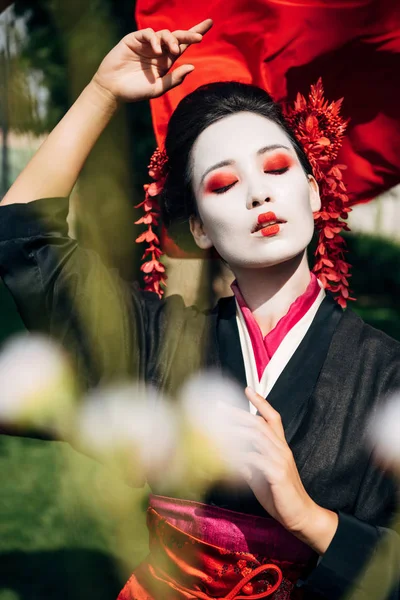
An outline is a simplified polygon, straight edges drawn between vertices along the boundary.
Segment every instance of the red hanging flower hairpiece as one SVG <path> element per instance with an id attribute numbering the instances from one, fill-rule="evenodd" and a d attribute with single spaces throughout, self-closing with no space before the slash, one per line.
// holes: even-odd
<path id="1" fill-rule="evenodd" d="M 333 293 L 338 303 L 345 309 L 348 300 L 353 300 L 349 295 L 349 276 L 350 265 L 344 260 L 345 241 L 340 234 L 342 230 L 349 231 L 349 227 L 345 222 L 351 209 L 342 176 L 342 172 L 346 166 L 335 163 L 348 123 L 339 113 L 343 99 L 330 103 L 325 100 L 322 80 L 320 79 L 312 86 L 307 100 L 299 93 L 293 106 L 285 111 L 285 116 L 297 138 L 302 144 L 309 160 L 320 189 L 321 203 L 321 210 L 314 214 L 315 228 L 319 232 L 317 249 L 315 253 L 316 259 L 313 271 L 325 287 Z"/>
<path id="2" fill-rule="evenodd" d="M 317 83 L 313 85 L 307 99 L 299 93 L 293 107 L 285 110 L 285 116 L 296 136 L 302 144 L 309 160 L 320 189 L 321 203 L 321 210 L 314 215 L 315 227 L 318 232 L 318 245 L 315 253 L 316 259 L 313 271 L 326 289 L 333 293 L 338 303 L 344 308 L 348 300 L 353 300 L 349 295 L 349 274 L 350 266 L 343 257 L 346 251 L 344 238 L 340 235 L 342 230 L 350 230 L 345 222 L 351 209 L 342 176 L 342 172 L 346 167 L 335 162 L 339 151 L 348 122 L 340 116 L 341 100 L 329 104 L 325 99 L 322 82 L 320 78 Z M 144 273 L 145 290 L 155 292 L 162 297 L 166 283 L 165 267 L 159 260 L 162 254 L 159 239 L 151 227 L 159 225 L 160 210 L 157 198 L 163 187 L 167 173 L 168 159 L 164 151 L 157 148 L 150 161 L 149 174 L 153 179 L 153 183 L 145 185 L 145 200 L 136 207 L 143 207 L 145 215 L 135 223 L 147 225 L 147 230 L 136 239 L 138 243 L 146 241 L 149 245 L 142 257 L 143 263 L 140 268 Z"/>
<path id="3" fill-rule="evenodd" d="M 144 185 L 145 197 L 144 201 L 134 207 L 139 208 L 143 207 L 144 216 L 134 223 L 147 225 L 147 230 L 136 238 L 136 243 L 146 242 L 148 245 L 142 257 L 143 262 L 140 268 L 144 275 L 144 290 L 154 292 L 158 294 L 160 298 L 162 297 L 167 278 L 164 265 L 159 260 L 163 253 L 160 247 L 160 242 L 159 238 L 153 230 L 153 226 L 157 227 L 159 223 L 160 211 L 159 204 L 157 199 L 162 190 L 165 180 L 168 161 L 165 153 L 157 148 L 151 158 L 149 166 L 149 175 L 154 179 L 153 183 Z"/>

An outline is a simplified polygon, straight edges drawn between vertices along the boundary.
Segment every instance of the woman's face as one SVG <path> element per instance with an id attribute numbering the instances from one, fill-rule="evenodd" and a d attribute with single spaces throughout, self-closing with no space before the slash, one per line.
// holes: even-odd
<path id="1" fill-rule="evenodd" d="M 271 266 L 287 261 L 303 252 L 312 238 L 314 226 L 313 212 L 320 209 L 319 190 L 314 179 L 306 175 L 286 134 L 277 124 L 257 114 L 249 112 L 240 112 L 222 119 L 204 130 L 194 144 L 191 155 L 192 182 L 200 219 L 193 217 L 191 221 L 191 230 L 198 246 L 204 249 L 214 246 L 220 255 L 233 268 L 261 268 Z"/>

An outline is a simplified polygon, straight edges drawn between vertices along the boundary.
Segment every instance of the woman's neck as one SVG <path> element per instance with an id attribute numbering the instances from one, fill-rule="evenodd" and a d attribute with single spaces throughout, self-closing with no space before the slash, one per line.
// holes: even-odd
<path id="1" fill-rule="evenodd" d="M 247 305 L 250 309 L 264 336 L 268 334 L 288 311 L 292 303 L 305 292 L 310 282 L 310 271 L 308 265 L 306 253 L 281 264 L 260 270 L 256 269 L 235 269 L 234 271 L 238 285 Z"/>

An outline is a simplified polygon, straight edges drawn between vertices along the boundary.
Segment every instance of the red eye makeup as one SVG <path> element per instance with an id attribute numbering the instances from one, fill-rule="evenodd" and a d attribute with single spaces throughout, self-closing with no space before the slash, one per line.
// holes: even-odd
<path id="1" fill-rule="evenodd" d="M 223 193 L 239 181 L 238 176 L 233 172 L 215 172 L 208 180 L 205 185 L 205 193 L 208 194 Z M 272 174 L 280 174 L 286 172 L 295 162 L 294 158 L 284 152 L 277 152 L 268 155 L 264 160 L 263 165 L 264 172 Z"/>
<path id="2" fill-rule="evenodd" d="M 283 153 L 275 153 L 266 157 L 264 161 L 263 168 L 265 172 L 280 172 L 285 171 L 291 167 L 294 163 L 294 159 L 287 154 L 282 152 Z"/>
<path id="3" fill-rule="evenodd" d="M 224 188 L 228 187 L 232 185 L 238 181 L 238 179 L 236 175 L 232 173 L 217 173 L 210 177 L 210 178 L 207 182 L 205 188 L 205 193 L 216 193 L 220 190 Z"/>

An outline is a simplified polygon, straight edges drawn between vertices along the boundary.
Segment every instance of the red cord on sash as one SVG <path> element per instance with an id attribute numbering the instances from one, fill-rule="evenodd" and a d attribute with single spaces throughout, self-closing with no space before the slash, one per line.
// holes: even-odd
<path id="1" fill-rule="evenodd" d="M 282 583 L 283 577 L 282 570 L 276 565 L 271 563 L 262 565 L 252 570 L 251 569 L 226 596 L 220 597 L 220 600 L 258 600 L 269 597 L 276 592 Z M 276 573 L 276 581 L 264 591 L 259 593 L 253 594 L 253 587 L 251 580 L 255 578 L 259 574 L 268 571 L 272 571 Z M 201 600 L 212 600 L 211 596 L 199 590 L 191 589 L 185 587 L 174 581 L 173 587 L 185 594 L 189 593 L 191 597 Z M 154 569 L 150 567 L 153 577 L 158 579 Z M 122 593 L 117 600 L 123 600 Z M 238 595 L 241 590 L 246 595 Z"/>
<path id="2" fill-rule="evenodd" d="M 246 575 L 223 600 L 256 600 L 268 597 L 277 591 L 281 584 L 283 577 L 281 569 L 277 565 L 271 564 L 266 564 L 258 567 Z M 277 575 L 277 581 L 264 592 L 257 594 L 252 594 L 253 588 L 251 580 L 259 574 L 266 571 L 274 571 Z M 236 595 L 242 590 L 247 595 Z"/>

